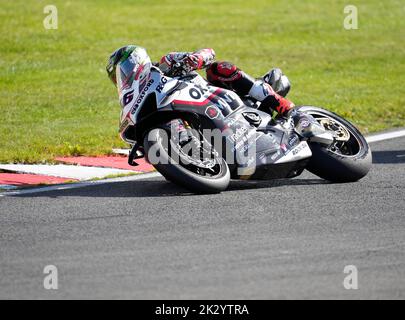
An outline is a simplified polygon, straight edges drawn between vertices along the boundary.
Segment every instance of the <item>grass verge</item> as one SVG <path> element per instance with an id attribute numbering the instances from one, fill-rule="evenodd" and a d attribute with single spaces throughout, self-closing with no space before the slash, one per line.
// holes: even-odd
<path id="1" fill-rule="evenodd" d="M 233 61 L 250 74 L 260 76 L 272 66 L 280 66 L 290 78 L 293 85 L 290 97 L 296 104 L 310 104 L 325 107 L 346 117 L 366 133 L 393 127 L 405 126 L 405 95 L 402 79 L 405 72 L 404 23 L 405 8 L 400 0 L 364 0 L 351 2 L 358 7 L 359 30 L 345 30 L 343 26 L 345 1 L 310 1 L 294 0 L 286 2 L 257 0 L 159 1 L 152 0 L 124 1 L 91 0 L 75 1 L 56 0 L 52 2 L 58 9 L 58 30 L 45 30 L 43 26 L 45 0 L 31 1 L 16 0 L 2 2 L 0 9 L 0 84 L 0 162 L 34 162 L 49 161 L 58 156 L 110 154 L 113 147 L 124 147 L 117 134 L 119 109 L 115 90 L 107 78 L 104 69 L 107 57 L 116 48 L 132 42 L 146 47 L 154 60 L 159 59 L 161 55 L 173 50 L 193 50 L 203 47 L 214 47 L 218 58 Z"/>

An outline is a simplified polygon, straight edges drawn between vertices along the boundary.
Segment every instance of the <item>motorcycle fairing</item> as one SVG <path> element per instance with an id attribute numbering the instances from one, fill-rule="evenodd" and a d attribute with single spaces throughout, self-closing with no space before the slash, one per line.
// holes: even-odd
<path id="1" fill-rule="evenodd" d="M 208 85 L 198 74 L 190 81 L 185 81 L 181 79 L 167 77 L 157 70 L 152 70 L 146 85 L 137 97 L 133 99 L 131 104 L 124 107 L 122 122 L 127 120 L 133 127 L 138 123 L 142 109 L 151 107 L 144 102 L 149 98 L 153 99 L 156 110 L 152 113 L 167 112 L 174 112 L 195 114 L 211 122 L 212 126 L 222 131 L 223 147 L 223 156 L 228 162 L 227 156 L 232 155 L 234 165 L 230 165 L 233 178 L 240 178 L 265 179 L 291 177 L 302 172 L 305 160 L 311 156 L 311 152 L 306 142 L 300 142 L 293 130 L 289 130 L 278 124 L 272 123 L 271 116 L 264 112 L 246 107 L 238 95 L 232 91 Z"/>
<path id="2" fill-rule="evenodd" d="M 241 127 L 248 128 L 244 136 L 251 135 L 251 131 L 255 132 L 255 145 L 249 147 L 255 147 L 255 159 L 250 161 L 256 164 L 250 167 L 248 163 L 238 163 L 239 173 L 233 175 L 234 178 L 240 178 L 263 179 L 292 177 L 301 173 L 305 166 L 306 160 L 310 158 L 312 154 L 307 142 L 301 141 L 293 129 L 288 130 L 279 124 L 274 124 L 271 119 L 270 115 L 264 112 L 246 107 L 240 107 L 223 120 L 235 133 Z M 245 113 L 256 113 L 256 118 L 260 118 L 260 124 L 258 125 L 246 120 Z M 240 148 L 235 150 L 236 156 L 238 160 L 237 154 L 242 152 L 247 153 L 244 145 Z"/>
<path id="3" fill-rule="evenodd" d="M 265 171 L 269 171 L 269 164 L 280 168 L 274 170 L 280 174 L 271 173 L 275 177 L 287 177 L 293 170 L 295 175 L 301 173 L 295 166 L 295 162 L 309 158 L 312 154 L 307 143 L 299 141 L 299 137 L 291 130 L 287 130 L 279 125 L 271 124 L 271 116 L 267 113 L 244 106 L 243 102 L 234 92 L 220 88 L 208 86 L 204 94 L 194 94 L 195 86 L 188 86 L 172 100 L 171 109 L 186 112 L 193 112 L 209 118 L 213 122 L 215 127 L 221 129 L 225 141 L 231 139 L 234 145 L 224 144 L 223 150 L 228 153 L 222 156 L 229 161 L 229 152 L 233 154 L 232 163 L 236 163 L 233 177 L 250 176 L 255 174 L 255 179 L 260 175 L 265 176 Z M 246 158 L 250 153 L 255 158 Z M 250 148 L 256 148 L 252 153 Z M 279 170 L 282 166 L 286 170 Z"/>

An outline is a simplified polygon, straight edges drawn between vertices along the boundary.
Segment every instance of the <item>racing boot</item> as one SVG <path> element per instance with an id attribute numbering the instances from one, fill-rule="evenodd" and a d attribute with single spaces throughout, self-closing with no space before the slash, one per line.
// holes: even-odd
<path id="1" fill-rule="evenodd" d="M 295 105 L 290 101 L 277 93 L 275 91 L 270 85 L 262 80 L 256 80 L 252 86 L 249 92 L 249 96 L 261 102 L 259 109 L 260 110 L 271 114 L 274 111 L 276 111 L 280 117 L 288 117 L 288 113 L 293 109 Z"/>

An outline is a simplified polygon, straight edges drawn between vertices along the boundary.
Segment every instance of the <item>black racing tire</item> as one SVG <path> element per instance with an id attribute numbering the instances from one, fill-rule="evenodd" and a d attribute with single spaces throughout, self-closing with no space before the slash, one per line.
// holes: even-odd
<path id="1" fill-rule="evenodd" d="M 160 173 L 168 180 L 193 192 L 199 194 L 206 194 L 219 193 L 227 189 L 230 182 L 230 172 L 227 164 L 222 157 L 217 157 L 216 159 L 220 168 L 220 172 L 214 176 L 203 176 L 189 170 L 183 166 L 172 161 L 170 156 L 162 144 L 162 139 L 160 139 L 160 135 L 164 129 L 156 128 L 151 130 L 145 135 L 144 142 L 145 155 L 147 160 L 149 160 L 147 155 L 151 147 L 155 145 L 155 146 L 159 152 L 159 157 L 162 161 L 162 163 L 152 164 L 156 169 Z"/>
<path id="2" fill-rule="evenodd" d="M 372 157 L 371 150 L 365 138 L 355 126 L 348 121 L 336 114 L 321 108 L 310 106 L 303 106 L 298 108 L 298 110 L 312 115 L 318 116 L 323 115 L 337 121 L 348 130 L 354 143 L 358 143 L 358 149 L 356 153 L 352 155 L 344 155 L 338 154 L 330 150 L 325 146 L 318 143 L 309 143 L 311 150 L 313 154 L 306 168 L 308 170 L 312 173 L 328 181 L 340 183 L 357 181 L 367 175 L 372 165 Z"/>

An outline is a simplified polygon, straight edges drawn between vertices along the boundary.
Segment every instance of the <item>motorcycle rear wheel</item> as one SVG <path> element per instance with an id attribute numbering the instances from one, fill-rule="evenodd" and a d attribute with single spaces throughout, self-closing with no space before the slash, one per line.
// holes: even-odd
<path id="1" fill-rule="evenodd" d="M 327 129 L 337 132 L 338 139 L 328 147 L 318 143 L 310 142 L 309 144 L 313 154 L 306 168 L 312 173 L 326 180 L 333 182 L 352 182 L 357 181 L 367 175 L 372 165 L 372 157 L 371 150 L 365 138 L 355 126 L 348 121 L 336 114 L 327 110 L 321 108 L 310 106 L 303 106 L 298 108 L 299 111 L 304 112 L 311 115 Z"/>

